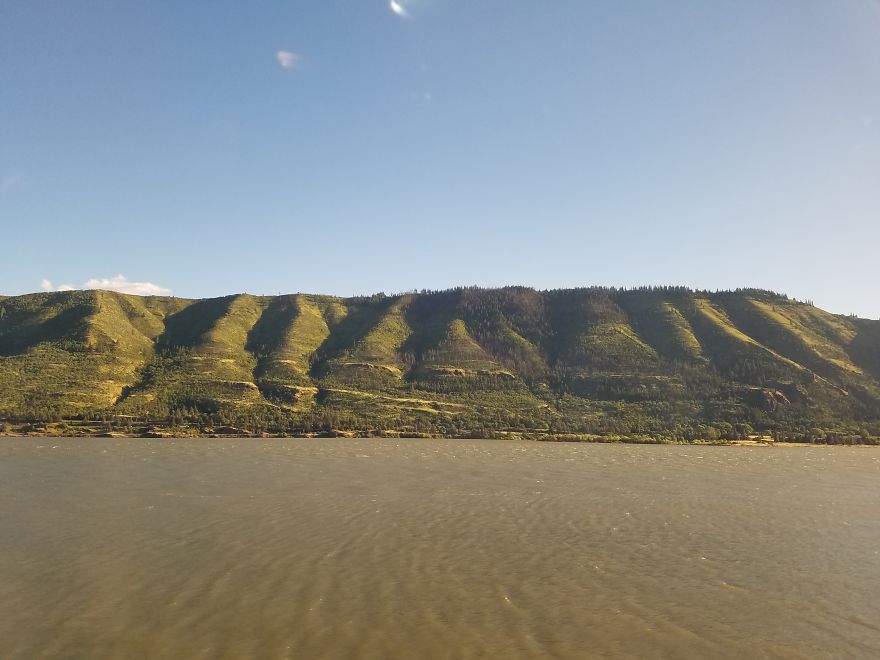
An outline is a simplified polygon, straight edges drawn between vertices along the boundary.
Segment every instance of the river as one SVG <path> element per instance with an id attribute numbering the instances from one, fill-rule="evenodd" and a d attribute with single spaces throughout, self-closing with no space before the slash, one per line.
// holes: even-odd
<path id="1" fill-rule="evenodd" d="M 481 440 L 105 439 L 7 438 L 0 440 L 0 657 L 5 659 L 376 658 L 605 658 L 880 658 L 880 450 L 860 447 L 739 447 L 564 444 Z"/>

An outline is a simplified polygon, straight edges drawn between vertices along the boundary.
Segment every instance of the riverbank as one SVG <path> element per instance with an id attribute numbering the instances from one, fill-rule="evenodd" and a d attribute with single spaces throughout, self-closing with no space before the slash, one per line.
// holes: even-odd
<path id="1" fill-rule="evenodd" d="M 816 441 L 807 441 L 801 438 L 774 439 L 771 435 L 759 435 L 738 439 L 707 439 L 687 441 L 643 434 L 558 434 L 543 432 L 496 431 L 452 436 L 438 434 L 402 432 L 391 429 L 349 430 L 337 429 L 308 433 L 277 433 L 255 432 L 242 428 L 230 426 L 208 427 L 202 429 L 185 426 L 167 426 L 151 425 L 134 428 L 120 429 L 109 423 L 76 421 L 70 422 L 46 423 L 3 423 L 0 429 L 0 437 L 115 438 L 292 438 L 345 438 L 484 439 L 513 440 L 564 443 L 683 445 L 749 446 L 753 447 L 834 445 L 839 446 L 880 446 L 880 438 L 849 436 Z"/>

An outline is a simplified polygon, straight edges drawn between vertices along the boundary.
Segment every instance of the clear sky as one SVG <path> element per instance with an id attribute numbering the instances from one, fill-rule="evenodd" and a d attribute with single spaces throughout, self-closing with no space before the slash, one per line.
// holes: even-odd
<path id="1" fill-rule="evenodd" d="M 15 294 L 64 285 L 149 289 L 149 283 L 183 296 L 292 292 L 349 294 L 456 286 L 520 284 L 546 288 L 592 285 L 682 284 L 709 289 L 752 286 L 782 291 L 836 312 L 880 317 L 880 5 L 877 0 L 598 1 L 582 0 L 201 0 L 0 0 L 0 293 Z"/>

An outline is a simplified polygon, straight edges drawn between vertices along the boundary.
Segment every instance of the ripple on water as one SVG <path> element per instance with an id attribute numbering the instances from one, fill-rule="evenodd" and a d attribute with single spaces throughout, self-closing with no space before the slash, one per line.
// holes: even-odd
<path id="1" fill-rule="evenodd" d="M 17 439 L 0 442 L 0 656 L 4 658 L 412 658 L 603 658 L 880 657 L 880 627 L 875 611 L 880 575 L 877 453 L 859 448 L 756 448 L 583 445 L 489 441 L 319 440 L 63 440 L 52 443 Z"/>

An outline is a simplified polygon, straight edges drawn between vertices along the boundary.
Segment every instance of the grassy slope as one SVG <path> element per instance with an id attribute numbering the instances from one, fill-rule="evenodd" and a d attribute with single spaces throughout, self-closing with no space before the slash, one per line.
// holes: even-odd
<path id="1" fill-rule="evenodd" d="M 425 301 L 434 330 L 431 342 L 426 343 L 411 374 L 413 385 L 431 393 L 435 397 L 458 402 L 468 409 L 463 413 L 491 428 L 501 428 L 546 426 L 548 404 L 540 395 L 548 370 L 542 344 L 548 332 L 546 310 L 542 296 L 534 291 L 515 286 L 497 290 L 467 289 L 438 295 L 446 298 L 445 304 L 438 304 L 429 297 Z M 520 413 L 532 421 L 525 422 L 515 419 Z"/>
<path id="2" fill-rule="evenodd" d="M 656 352 L 660 356 L 666 360 L 692 363 L 702 361 L 702 349 L 688 321 L 674 304 L 675 296 L 653 295 L 629 293 L 619 297 L 620 304 L 626 311 L 635 329 Z"/>
<path id="3" fill-rule="evenodd" d="M 314 398 L 317 388 L 310 374 L 312 363 L 318 351 L 330 335 L 331 329 L 346 317 L 348 310 L 341 299 L 303 295 L 280 297 L 273 299 L 249 335 L 247 349 L 257 356 L 258 362 L 255 372 L 255 380 L 266 397 L 279 405 L 296 408 L 309 407 L 314 404 Z"/>
<path id="4" fill-rule="evenodd" d="M 247 405 L 261 402 L 262 398 L 253 378 L 257 362 L 256 357 L 246 348 L 248 337 L 270 300 L 242 294 L 223 298 L 198 301 L 165 319 L 164 330 L 157 338 L 157 354 L 124 398 L 125 405 L 133 411 L 156 401 L 211 411 L 221 404 Z"/>
<path id="5" fill-rule="evenodd" d="M 689 322 L 704 353 L 721 373 L 732 378 L 748 381 L 752 379 L 760 380 L 777 377 L 789 378 L 803 370 L 799 365 L 776 353 L 739 329 L 728 316 L 724 309 L 713 301 L 705 297 L 696 297 L 679 305 L 678 309 Z"/>
<path id="6" fill-rule="evenodd" d="M 470 334 L 463 320 L 457 318 L 450 321 L 446 327 L 442 337 L 435 346 L 427 351 L 421 356 L 420 365 L 420 370 L 427 375 L 456 373 L 462 376 L 475 375 L 480 372 L 489 373 L 507 372 L 478 344 Z"/>
<path id="7" fill-rule="evenodd" d="M 445 420 L 455 428 L 577 427 L 622 418 L 626 433 L 665 422 L 687 424 L 716 419 L 765 425 L 798 423 L 799 418 L 814 418 L 816 424 L 847 418 L 855 423 L 880 418 L 880 322 L 841 317 L 767 293 L 706 294 L 679 290 L 624 291 L 587 289 L 542 292 L 512 287 L 495 290 L 468 289 L 417 295 L 344 299 L 304 294 L 269 298 L 241 295 L 199 301 L 90 292 L 38 294 L 0 299 L 0 416 L 47 408 L 68 415 L 88 411 L 169 412 L 180 408 L 205 412 L 275 409 L 302 416 L 330 416 L 338 423 L 369 424 L 379 428 L 416 428 L 425 420 Z"/>
<path id="8" fill-rule="evenodd" d="M 363 389 L 380 389 L 393 388 L 401 384 L 408 367 L 402 352 L 402 348 L 412 332 L 406 318 L 407 297 L 385 299 L 373 302 L 365 301 L 352 308 L 350 313 L 337 325 L 338 336 L 331 335 L 321 348 L 325 358 L 317 372 L 325 386 L 332 387 Z"/>
<path id="9" fill-rule="evenodd" d="M 658 357 L 657 351 L 640 337 L 629 322 L 626 314 L 609 293 L 603 290 L 561 291 L 555 302 L 553 325 L 556 329 L 555 363 L 571 370 L 583 372 L 615 372 L 652 370 L 656 368 Z"/>
<path id="10" fill-rule="evenodd" d="M 4 312 L 0 327 L 0 410 L 18 410 L 41 406 L 58 407 L 69 413 L 112 406 L 127 387 L 134 383 L 139 372 L 153 356 L 155 339 L 163 328 L 162 318 L 166 312 L 185 307 L 188 301 L 151 299 L 97 291 L 37 294 L 8 299 L 3 304 Z"/>

